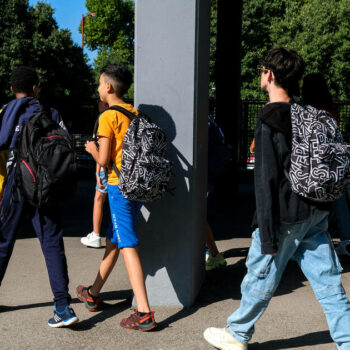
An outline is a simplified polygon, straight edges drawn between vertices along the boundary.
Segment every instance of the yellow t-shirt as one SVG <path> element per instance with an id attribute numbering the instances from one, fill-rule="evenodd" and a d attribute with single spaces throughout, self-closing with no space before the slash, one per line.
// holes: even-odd
<path id="1" fill-rule="evenodd" d="M 111 110 L 107 110 L 99 116 L 99 120 L 98 137 L 106 137 L 111 139 L 111 159 L 120 171 L 121 168 L 122 150 L 123 139 L 130 123 L 130 119 L 119 111 Z M 110 164 L 108 167 L 108 185 L 119 185 L 119 179 L 117 175 Z M 138 113 L 137 109 L 130 104 L 120 104 L 120 106 L 137 115 Z"/>

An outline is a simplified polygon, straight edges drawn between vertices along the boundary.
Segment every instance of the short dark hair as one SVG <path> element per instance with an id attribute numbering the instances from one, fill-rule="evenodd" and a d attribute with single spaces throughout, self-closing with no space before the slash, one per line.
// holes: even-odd
<path id="1" fill-rule="evenodd" d="M 304 72 L 305 65 L 303 60 L 301 56 L 295 51 L 284 48 L 276 48 L 269 51 L 262 61 L 262 65 L 266 68 L 270 69 L 273 73 L 275 78 L 275 83 L 287 91 L 290 97 L 294 95 L 299 95 L 299 85 L 298 83 L 302 76 Z"/>
<path id="2" fill-rule="evenodd" d="M 33 92 L 33 86 L 39 84 L 39 80 L 38 76 L 36 72 L 33 68 L 26 66 L 21 66 L 16 68 L 12 71 L 12 73 L 10 79 L 10 83 L 12 87 L 14 93 L 18 93 L 22 92 L 25 93 L 29 93 Z"/>
<path id="3" fill-rule="evenodd" d="M 109 64 L 101 69 L 101 75 L 103 74 L 112 80 L 112 84 L 116 94 L 119 97 L 123 97 L 123 96 L 129 89 L 133 81 L 132 73 L 123 65 L 119 64 Z"/>

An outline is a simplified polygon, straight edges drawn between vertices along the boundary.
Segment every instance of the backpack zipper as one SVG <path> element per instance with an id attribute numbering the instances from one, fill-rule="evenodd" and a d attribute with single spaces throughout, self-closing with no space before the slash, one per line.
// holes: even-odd
<path id="1" fill-rule="evenodd" d="M 60 135 L 53 135 L 46 137 L 42 137 L 42 139 L 50 139 L 56 137 L 63 137 Z"/>
<path id="2" fill-rule="evenodd" d="M 33 179 L 34 183 L 36 183 L 36 179 L 32 171 L 27 163 L 23 160 L 22 161 L 22 162 L 25 166 L 31 175 Z"/>

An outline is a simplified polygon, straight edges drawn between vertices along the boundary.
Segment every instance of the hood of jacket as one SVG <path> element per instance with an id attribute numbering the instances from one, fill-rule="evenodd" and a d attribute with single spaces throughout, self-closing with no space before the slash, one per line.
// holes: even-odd
<path id="1" fill-rule="evenodd" d="M 34 98 L 30 97 L 22 97 L 24 98 L 15 99 L 11 101 L 6 105 L 2 108 L 0 121 L 1 125 L 0 132 L 0 149 L 10 149 L 15 147 L 17 139 L 23 124 L 31 119 L 35 115 L 40 111 L 40 105 L 38 100 Z"/>
<path id="2" fill-rule="evenodd" d="M 291 116 L 290 113 L 291 108 L 291 104 L 286 102 L 276 102 L 274 103 L 270 103 L 266 104 L 259 115 L 260 120 L 269 126 L 274 130 L 282 133 L 290 139 L 292 134 Z"/>

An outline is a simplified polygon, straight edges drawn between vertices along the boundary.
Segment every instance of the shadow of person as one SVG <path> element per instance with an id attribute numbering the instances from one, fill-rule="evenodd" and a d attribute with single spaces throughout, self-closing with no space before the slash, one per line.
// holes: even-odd
<path id="1" fill-rule="evenodd" d="M 103 301 L 100 310 L 92 315 L 94 316 L 82 321 L 77 324 L 72 326 L 71 329 L 75 331 L 83 331 L 88 330 L 94 327 L 98 323 L 100 323 L 130 308 L 132 296 L 132 290 L 120 290 L 118 291 L 114 291 L 101 293 L 101 297 Z M 76 298 L 71 301 L 74 303 L 81 303 Z M 114 303 L 106 302 L 107 301 L 114 301 Z"/>
<path id="2" fill-rule="evenodd" d="M 192 179 L 194 175 L 190 157 L 180 152 L 177 146 L 181 141 L 181 137 L 177 137 L 175 124 L 171 116 L 161 106 L 147 105 L 139 105 L 139 110 L 145 112 L 158 125 L 166 132 L 168 139 L 168 157 L 174 164 L 174 175 L 170 183 L 170 188 L 175 188 L 174 195 L 166 194 L 161 200 L 144 204 L 139 222 L 140 254 L 145 275 L 147 288 L 151 305 L 188 305 L 189 295 L 189 279 L 193 277 L 191 269 L 192 257 L 188 244 L 201 244 L 197 242 L 193 243 L 193 228 L 185 225 L 187 220 L 193 225 L 188 218 L 188 213 L 191 213 L 194 197 Z M 245 256 L 247 249 L 228 252 L 230 254 L 243 254 L 242 259 L 236 263 L 214 273 L 206 273 L 204 284 L 193 306 L 182 310 L 161 322 L 160 328 L 164 328 L 170 323 L 194 313 L 201 306 L 222 300 L 240 298 L 240 285 L 246 271 L 245 264 Z M 282 284 L 283 289 L 279 289 L 277 293 L 285 294 L 303 285 L 297 277 L 290 285 Z M 236 218 L 245 214 L 237 206 Z M 244 193 L 245 202 L 251 199 Z M 204 243 L 203 246 L 203 258 L 204 266 Z M 232 281 L 228 287 L 227 280 Z M 205 232 L 203 230 L 203 244 Z"/>
<path id="3" fill-rule="evenodd" d="M 190 271 L 192 262 L 191 247 L 194 228 L 189 216 L 193 209 L 194 191 L 192 181 L 193 173 L 192 154 L 182 154 L 177 147 L 184 140 L 188 139 L 188 135 L 177 137 L 176 128 L 174 121 L 170 114 L 160 106 L 150 105 L 141 105 L 137 108 L 151 117 L 153 122 L 162 128 L 167 136 L 167 158 L 173 162 L 173 174 L 168 188 L 172 189 L 173 194 L 168 193 L 160 200 L 150 203 L 146 203 L 142 208 L 139 222 L 140 254 L 145 275 L 153 278 L 146 278 L 147 289 L 151 305 L 187 305 L 190 297 L 189 286 L 193 277 Z M 203 232 L 203 262 L 204 260 L 204 230 Z M 189 224 L 185 226 L 188 219 Z"/>
<path id="4" fill-rule="evenodd" d="M 319 331 L 287 339 L 272 340 L 262 343 L 255 343 L 249 344 L 249 349 L 256 350 L 264 350 L 268 349 L 270 350 L 299 348 L 303 349 L 307 346 L 315 346 L 325 344 L 334 343 L 330 335 L 329 331 Z"/>

